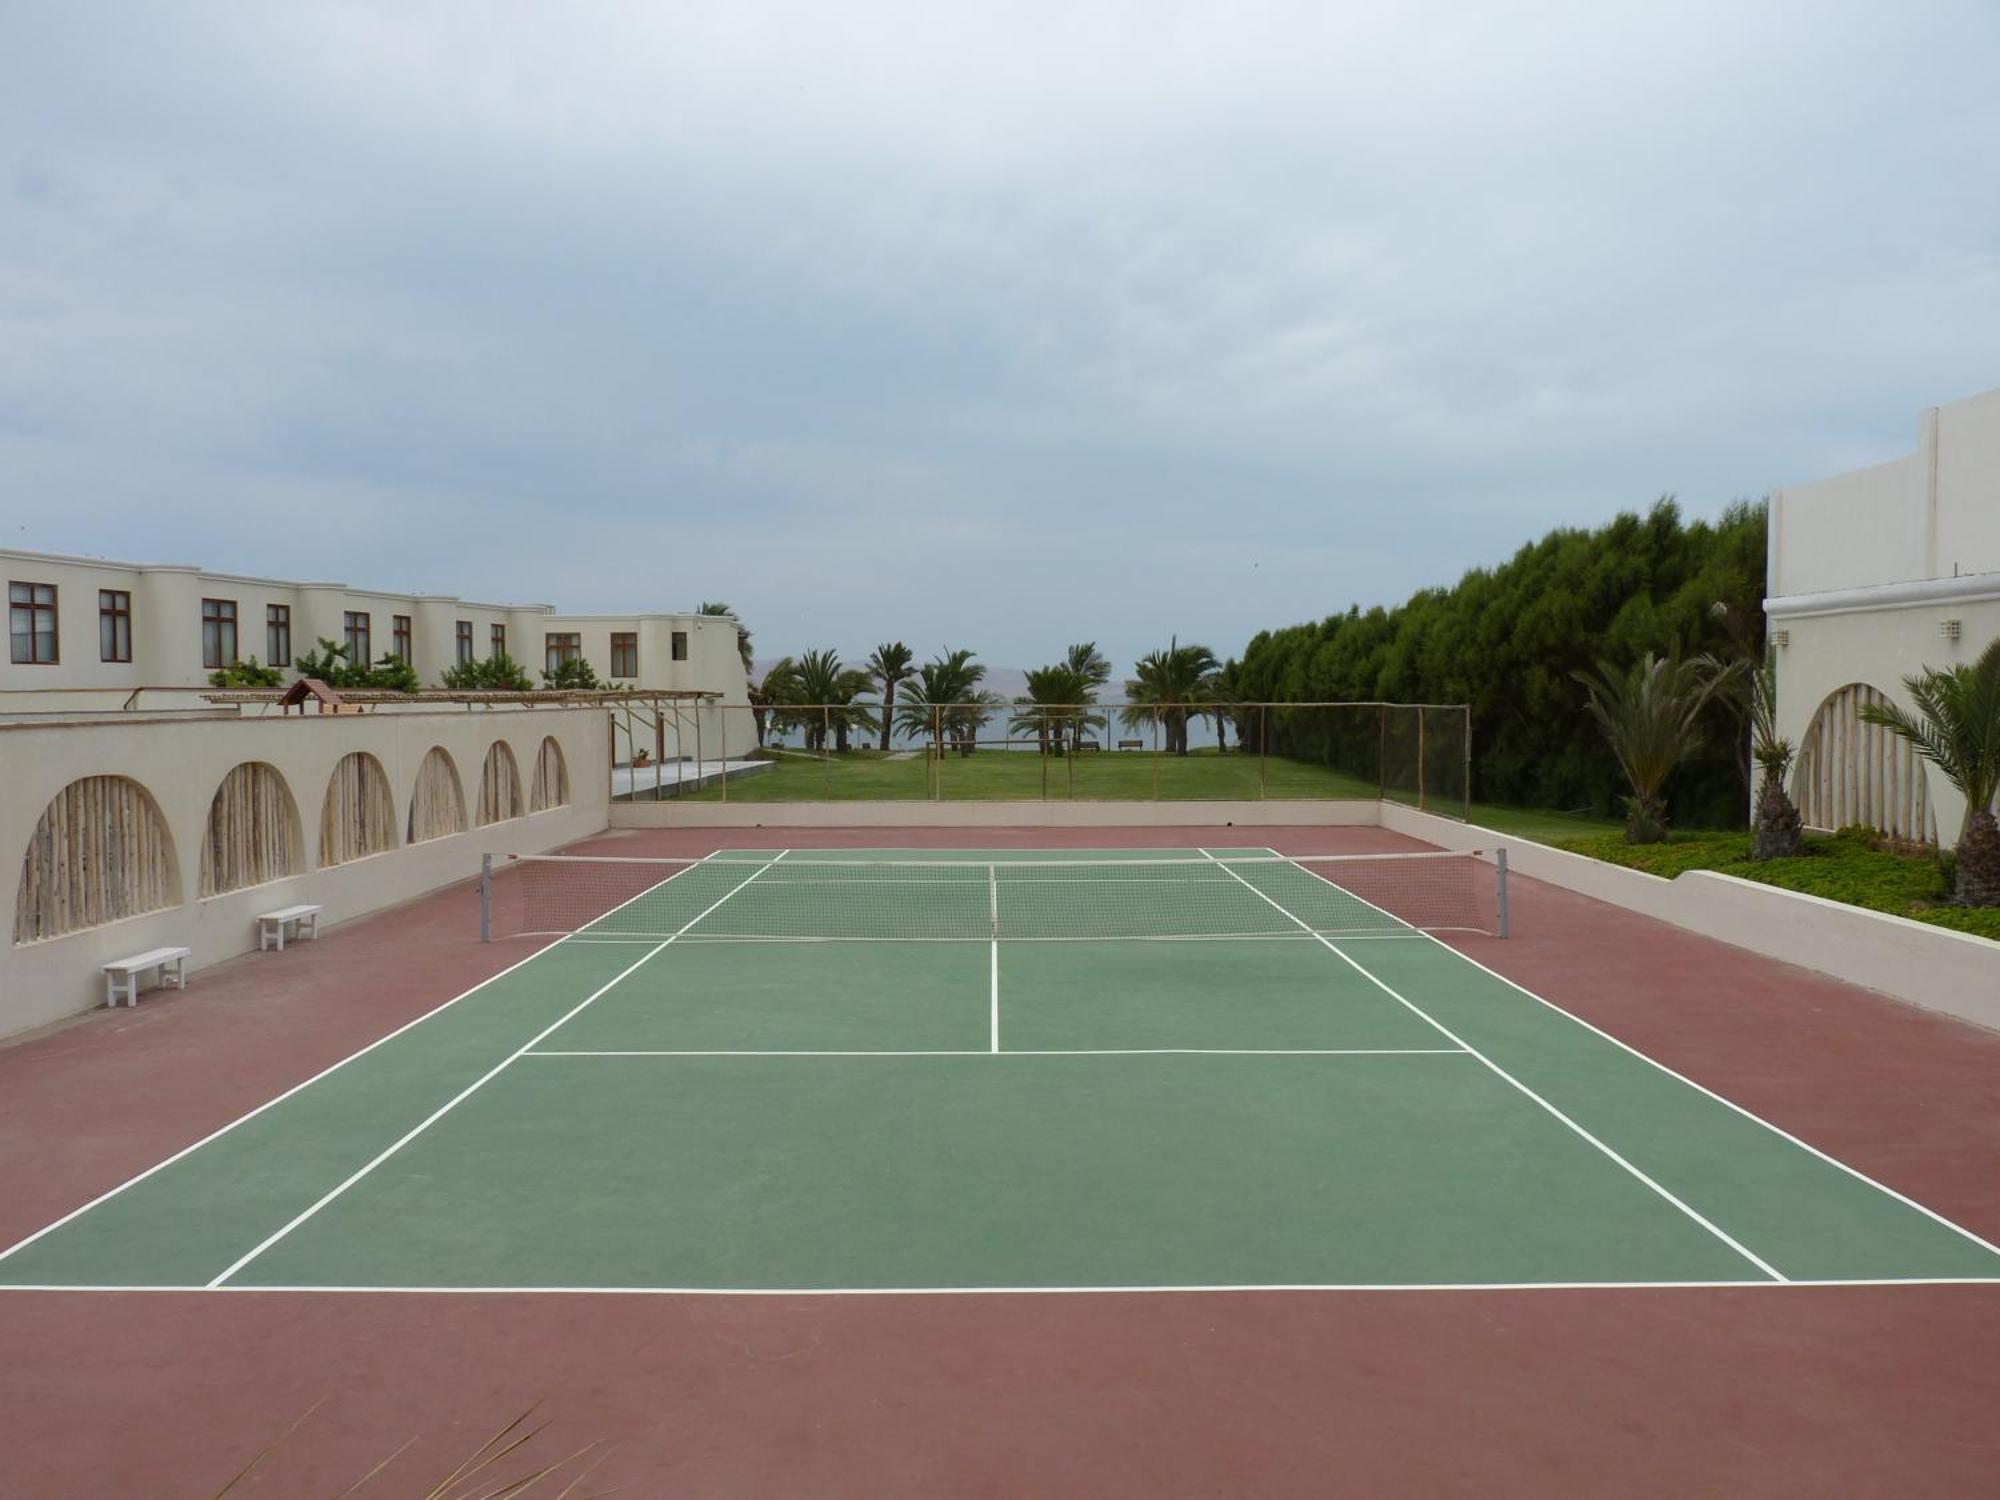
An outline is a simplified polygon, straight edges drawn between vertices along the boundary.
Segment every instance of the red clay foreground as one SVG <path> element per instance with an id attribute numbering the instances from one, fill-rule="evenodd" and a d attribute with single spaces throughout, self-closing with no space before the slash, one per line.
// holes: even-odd
<path id="1" fill-rule="evenodd" d="M 366 1493 L 418 1494 L 497 1427 L 537 1400 L 555 1427 L 538 1445 L 549 1459 L 596 1440 L 612 1448 L 596 1479 L 634 1495 L 1078 1494 L 2000 1495 L 2000 1286 L 1851 1289 L 819 1298 L 0 1293 L 0 1496 L 209 1495 L 309 1405 L 324 1404 L 237 1494 L 325 1495 L 352 1481 L 414 1434 L 420 1442 Z M 2000 1038 L 1557 891 L 1518 881 L 1512 940 L 1464 943 L 1483 962 L 1991 1240 L 2000 1232 Z M 462 888 L 331 932 L 319 944 L 234 961 L 196 976 L 192 989 L 0 1050 L 0 1245 L 19 1238 L 523 955 L 529 944 L 476 944 L 471 896 Z M 1381 830 L 692 831 L 607 835 L 583 847 L 606 852 L 699 853 L 715 845 L 1269 845 L 1295 853 L 1415 847 Z"/>

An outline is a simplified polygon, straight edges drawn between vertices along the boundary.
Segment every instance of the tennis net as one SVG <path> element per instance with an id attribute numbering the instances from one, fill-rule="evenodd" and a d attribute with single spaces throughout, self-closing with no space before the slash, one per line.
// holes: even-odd
<path id="1" fill-rule="evenodd" d="M 1505 856 L 1481 851 L 1324 856 L 1249 855 L 1065 860 L 841 859 L 834 850 L 809 854 L 742 854 L 702 860 L 550 855 L 510 857 L 492 862 L 482 880 L 482 934 L 489 936 L 558 936 L 601 941 L 1073 941 L 1386 936 L 1444 929 L 1506 935 Z"/>

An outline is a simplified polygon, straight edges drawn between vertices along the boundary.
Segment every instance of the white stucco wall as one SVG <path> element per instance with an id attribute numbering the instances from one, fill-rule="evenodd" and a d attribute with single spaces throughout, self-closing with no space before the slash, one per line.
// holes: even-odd
<path id="1" fill-rule="evenodd" d="M 328 925 L 383 908 L 476 874 L 481 853 L 538 853 L 604 829 L 608 802 L 608 725 L 600 710 L 528 710 L 200 719 L 109 718 L 80 723 L 0 725 L 0 908 L 8 921 L 0 945 L 0 1036 L 38 1026 L 102 1002 L 101 963 L 162 945 L 189 945 L 195 969 L 255 948 L 255 913 L 299 902 L 320 903 Z M 48 803 L 72 780 L 93 775 L 128 776 L 152 794 L 172 836 L 183 901 L 175 906 L 34 943 L 12 944 L 13 917 L 26 849 Z M 231 768 L 253 760 L 276 766 L 292 792 L 304 838 L 304 873 L 204 900 L 199 895 L 202 845 L 213 795 Z M 570 805 L 407 847 L 403 842 L 418 768 L 432 746 L 443 747 L 455 764 L 472 822 L 487 748 L 500 739 L 512 749 L 526 801 L 543 737 L 552 735 L 563 749 L 569 775 Z M 359 749 L 378 758 L 396 797 L 396 846 L 388 851 L 330 868 L 320 868 L 320 818 L 328 780 L 342 756 Z"/>

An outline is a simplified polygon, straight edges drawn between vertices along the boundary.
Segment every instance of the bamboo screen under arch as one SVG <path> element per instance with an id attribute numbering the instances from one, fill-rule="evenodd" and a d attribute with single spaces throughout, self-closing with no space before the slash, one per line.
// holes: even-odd
<path id="1" fill-rule="evenodd" d="M 335 865 L 396 847 L 396 823 L 392 789 L 379 761 L 366 751 L 353 751 L 343 757 L 330 777 L 323 806 L 320 833 L 320 865 Z"/>
<path id="2" fill-rule="evenodd" d="M 530 811 L 537 812 L 568 805 L 571 799 L 565 756 L 554 736 L 545 736 L 538 750 L 531 794 Z"/>
<path id="3" fill-rule="evenodd" d="M 139 783 L 123 776 L 101 774 L 73 781 L 47 805 L 24 854 L 13 932 L 15 943 L 33 942 L 179 904 L 180 885 L 170 832 L 153 798 Z"/>
<path id="4" fill-rule="evenodd" d="M 432 747 L 421 763 L 409 811 L 406 841 L 412 844 L 466 832 L 468 827 L 464 795 L 455 763 L 443 747 Z"/>
<path id="5" fill-rule="evenodd" d="M 516 761 L 510 746 L 504 741 L 495 741 L 487 752 L 482 770 L 477 822 L 482 826 L 523 816 L 524 811 L 521 783 Z"/>
<path id="6" fill-rule="evenodd" d="M 1885 728 L 1861 720 L 1861 708 L 1891 701 L 1872 685 L 1857 683 L 1842 687 L 1824 700 L 1802 739 L 1793 780 L 1793 798 L 1807 827 L 1830 830 L 1863 823 L 1893 837 L 1914 842 L 1936 843 L 1936 819 L 1929 803 L 1924 763 L 1909 743 Z"/>
<path id="7" fill-rule="evenodd" d="M 225 777 L 212 798 L 201 854 L 200 895 L 207 897 L 272 881 L 304 871 L 303 837 L 299 814 L 288 784 L 276 768 L 264 762 L 245 762 L 234 767 Z"/>

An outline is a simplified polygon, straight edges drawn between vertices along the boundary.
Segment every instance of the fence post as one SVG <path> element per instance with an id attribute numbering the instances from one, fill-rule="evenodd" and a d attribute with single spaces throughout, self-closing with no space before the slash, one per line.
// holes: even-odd
<path id="1" fill-rule="evenodd" d="M 1463 753 L 1462 820 L 1469 824 L 1471 820 L 1472 794 L 1471 780 L 1472 770 L 1471 724 L 1469 705 L 1460 708 L 1462 720 Z"/>
<path id="2" fill-rule="evenodd" d="M 1417 803 L 1419 812 L 1426 810 L 1426 771 L 1425 756 L 1426 752 L 1425 723 L 1426 710 L 1421 705 L 1416 709 L 1417 725 Z"/>
<path id="3" fill-rule="evenodd" d="M 484 853 L 481 858 L 481 872 L 479 885 L 480 903 L 480 941 L 485 944 L 491 942 L 491 891 L 492 853 Z"/>
<path id="4" fill-rule="evenodd" d="M 1495 861 L 1498 875 L 1497 930 L 1499 937 L 1506 938 L 1509 934 L 1508 864 L 1506 848 L 1502 847 L 1496 851 Z"/>
<path id="5" fill-rule="evenodd" d="M 1259 800 L 1268 798 L 1268 770 L 1269 704 L 1259 704 Z"/>

